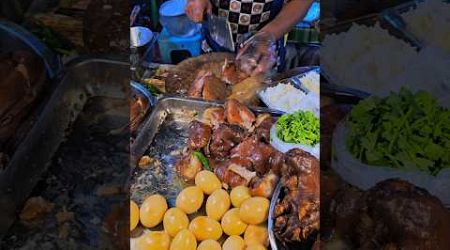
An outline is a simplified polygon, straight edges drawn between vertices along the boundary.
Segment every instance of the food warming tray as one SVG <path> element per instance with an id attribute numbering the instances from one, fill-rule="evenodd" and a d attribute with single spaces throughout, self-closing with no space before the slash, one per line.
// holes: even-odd
<path id="1" fill-rule="evenodd" d="M 197 118 L 201 118 L 204 111 L 208 108 L 213 107 L 222 106 L 224 102 L 214 101 L 208 101 L 176 97 L 164 97 L 158 101 L 151 114 L 144 123 L 141 131 L 131 148 L 131 162 L 132 166 L 137 166 L 139 159 L 144 155 L 148 155 L 156 161 L 144 170 L 137 167 L 133 170 L 131 177 L 131 183 L 130 198 L 139 203 L 147 196 L 156 193 L 162 194 L 167 198 L 170 206 L 174 206 L 176 197 L 183 187 L 184 183 L 177 175 L 175 168 L 175 163 L 181 157 L 180 153 L 186 146 L 188 136 L 187 131 L 188 126 L 191 121 Z M 268 113 L 276 117 L 281 115 L 282 113 L 278 111 L 264 108 L 250 108 L 254 113 Z"/>
<path id="2" fill-rule="evenodd" d="M 46 173 L 53 157 L 62 143 L 72 132 L 71 127 L 87 103 L 98 97 L 103 97 L 117 100 L 122 99 L 127 106 L 127 99 L 129 79 L 129 67 L 127 63 L 102 59 L 88 59 L 86 60 L 79 60 L 68 65 L 67 70 L 58 87 L 53 93 L 38 120 L 13 157 L 8 168 L 0 176 L 0 239 L 4 236 L 10 226 L 14 221 L 25 201 L 31 193 L 43 174 Z"/>

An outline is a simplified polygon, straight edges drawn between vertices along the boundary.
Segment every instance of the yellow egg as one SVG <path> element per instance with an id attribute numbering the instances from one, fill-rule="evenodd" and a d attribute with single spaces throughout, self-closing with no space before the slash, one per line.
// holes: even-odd
<path id="1" fill-rule="evenodd" d="M 246 200 L 251 197 L 249 188 L 244 186 L 238 186 L 234 188 L 233 188 L 230 194 L 231 204 L 232 202 L 233 206 L 238 208 L 241 206 L 242 202 Z"/>
<path id="2" fill-rule="evenodd" d="M 203 203 L 204 196 L 202 191 L 199 187 L 195 186 L 190 186 L 192 187 L 188 187 L 181 191 L 176 200 L 176 207 L 182 210 L 187 214 L 191 214 L 194 213 L 199 210 Z"/>
<path id="3" fill-rule="evenodd" d="M 244 249 L 247 250 L 266 250 L 268 249 L 264 246 L 260 244 L 252 244 L 254 245 L 249 245 Z"/>
<path id="4" fill-rule="evenodd" d="M 192 232 L 186 229 L 184 229 L 179 232 L 178 233 L 172 241 L 171 245 L 170 246 L 170 250 L 182 250 L 180 249 L 187 250 L 196 250 L 197 248 L 197 242 L 195 237 Z"/>
<path id="5" fill-rule="evenodd" d="M 193 233 L 198 241 L 202 241 L 208 239 L 217 240 L 221 237 L 222 233 L 222 229 L 219 223 L 219 222 L 205 216 L 199 216 L 192 220 L 189 226 L 189 230 Z"/>
<path id="6" fill-rule="evenodd" d="M 252 245 L 259 244 L 263 245 L 267 247 L 269 243 L 267 229 L 265 224 L 260 224 L 262 225 L 249 225 L 245 231 L 244 236 L 244 240 L 246 245 Z"/>
<path id="7" fill-rule="evenodd" d="M 220 220 L 230 207 L 230 200 L 229 195 L 226 191 L 222 189 L 219 189 L 215 191 L 208 197 L 206 204 L 206 212 L 208 216 L 209 217 L 218 221 Z"/>
<path id="8" fill-rule="evenodd" d="M 245 244 L 243 239 L 239 236 L 234 235 L 229 237 L 225 240 L 225 241 L 222 247 L 223 250 L 244 250 L 245 248 Z"/>
<path id="9" fill-rule="evenodd" d="M 169 250 L 170 242 L 170 237 L 167 233 L 163 232 L 150 232 L 146 233 L 142 236 L 138 238 L 136 242 L 136 246 L 137 250 Z"/>
<path id="10" fill-rule="evenodd" d="M 159 195 L 153 195 L 147 198 L 146 198 L 142 205 L 140 209 L 140 220 L 142 224 L 146 227 L 151 228 L 157 226 L 162 220 L 164 215 L 168 208 L 168 206 L 166 200 L 163 196 Z"/>
<path id="11" fill-rule="evenodd" d="M 137 204 L 134 201 L 130 200 L 130 231 L 134 230 L 139 222 L 139 208 Z"/>
<path id="12" fill-rule="evenodd" d="M 197 250 L 222 250 L 221 246 L 220 245 L 217 241 L 209 239 L 201 242 L 198 246 Z"/>
<path id="13" fill-rule="evenodd" d="M 225 214 L 222 219 L 221 224 L 223 231 L 228 235 L 241 235 L 246 230 L 247 226 L 247 224 L 240 219 L 239 214 L 239 210 L 238 208 L 234 208 L 225 213 Z"/>
<path id="14" fill-rule="evenodd" d="M 257 225 L 267 220 L 269 208 L 269 203 L 271 202 L 267 199 L 262 197 L 253 197 L 244 201 L 241 205 L 239 212 L 239 216 L 241 220 L 248 224 Z"/>
<path id="15" fill-rule="evenodd" d="M 163 223 L 165 231 L 172 237 L 176 237 L 174 236 L 180 231 L 183 229 L 187 229 L 189 224 L 189 220 L 187 216 L 181 209 L 177 208 L 170 208 L 165 214 L 163 219 Z"/>
<path id="16" fill-rule="evenodd" d="M 201 188 L 204 193 L 209 195 L 213 193 L 216 190 L 221 189 L 222 183 L 221 185 L 221 181 L 218 178 L 213 172 L 205 170 L 203 170 L 198 173 L 195 178 L 195 185 Z"/>

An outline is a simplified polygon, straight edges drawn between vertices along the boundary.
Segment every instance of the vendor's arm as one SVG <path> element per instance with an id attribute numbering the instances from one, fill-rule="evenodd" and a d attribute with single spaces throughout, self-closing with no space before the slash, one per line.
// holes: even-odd
<path id="1" fill-rule="evenodd" d="M 292 0 L 286 4 L 275 18 L 275 19 L 262 28 L 261 31 L 271 34 L 275 39 L 280 39 L 283 35 L 287 33 L 297 24 L 305 17 L 310 7 L 314 0 Z"/>
<path id="2" fill-rule="evenodd" d="M 236 58 L 240 63 L 241 69 L 248 74 L 255 75 L 265 73 L 271 69 L 276 62 L 275 45 L 275 41 L 283 37 L 283 35 L 287 33 L 298 23 L 302 20 L 307 13 L 313 1 L 314 0 L 292 0 L 285 5 L 275 19 L 262 28 L 251 40 L 251 42 L 247 42 L 245 46 L 239 51 Z"/>

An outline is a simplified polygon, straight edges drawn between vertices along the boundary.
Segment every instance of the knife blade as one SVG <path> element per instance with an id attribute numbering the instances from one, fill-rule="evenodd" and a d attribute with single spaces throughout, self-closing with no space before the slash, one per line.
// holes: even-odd
<path id="1" fill-rule="evenodd" d="M 219 45 L 229 50 L 234 52 L 235 50 L 232 33 L 231 26 L 227 19 L 225 17 L 221 17 L 213 15 L 207 15 L 207 25 L 211 38 Z"/>

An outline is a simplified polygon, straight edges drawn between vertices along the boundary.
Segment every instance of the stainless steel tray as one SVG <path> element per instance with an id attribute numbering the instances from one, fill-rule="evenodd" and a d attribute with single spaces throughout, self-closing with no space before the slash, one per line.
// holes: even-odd
<path id="1" fill-rule="evenodd" d="M 276 187 L 273 194 L 270 204 L 269 210 L 268 221 L 268 229 L 269 243 L 271 247 L 271 250 L 278 250 L 278 245 L 276 237 L 273 230 L 274 230 L 274 223 L 275 219 L 273 215 L 275 210 L 276 205 L 280 202 L 280 196 L 282 189 L 282 184 L 283 183 L 279 182 Z"/>
<path id="2" fill-rule="evenodd" d="M 269 209 L 268 222 L 268 229 L 269 243 L 272 250 L 304 250 L 302 249 L 308 250 L 312 249 L 313 241 L 308 241 L 301 243 L 287 243 L 287 245 L 283 245 L 277 237 L 274 232 L 274 226 L 275 222 L 274 213 L 276 207 L 279 202 L 281 202 L 285 195 L 285 189 L 280 181 L 277 185 L 272 196 Z"/>
<path id="3" fill-rule="evenodd" d="M 197 117 L 201 117 L 206 108 L 222 106 L 224 102 L 210 102 L 201 100 L 176 97 L 164 97 L 158 101 L 151 114 L 144 123 L 141 131 L 131 148 L 131 163 L 133 167 L 137 166 L 138 161 L 143 155 L 147 155 L 162 164 L 152 164 L 149 168 L 145 169 L 135 168 L 132 173 L 130 195 L 131 199 L 139 203 L 148 195 L 158 193 L 167 197 L 170 205 L 173 207 L 176 197 L 183 187 L 185 183 L 179 179 L 175 171 L 174 165 L 180 156 L 174 153 L 185 148 L 188 136 L 187 131 L 189 123 Z M 269 113 L 277 117 L 283 113 L 269 109 L 261 108 L 251 108 L 254 113 Z"/>
<path id="4" fill-rule="evenodd" d="M 69 132 L 70 127 L 82 110 L 89 98 L 96 97 L 127 98 L 129 86 L 129 67 L 128 63 L 99 59 L 90 59 L 74 63 L 69 66 L 65 75 L 58 87 L 53 93 L 49 101 L 35 125 L 17 150 L 8 167 L 0 176 L 0 238 L 4 235 L 16 217 L 16 213 L 30 194 L 36 184 L 47 170 L 49 162 Z"/>

